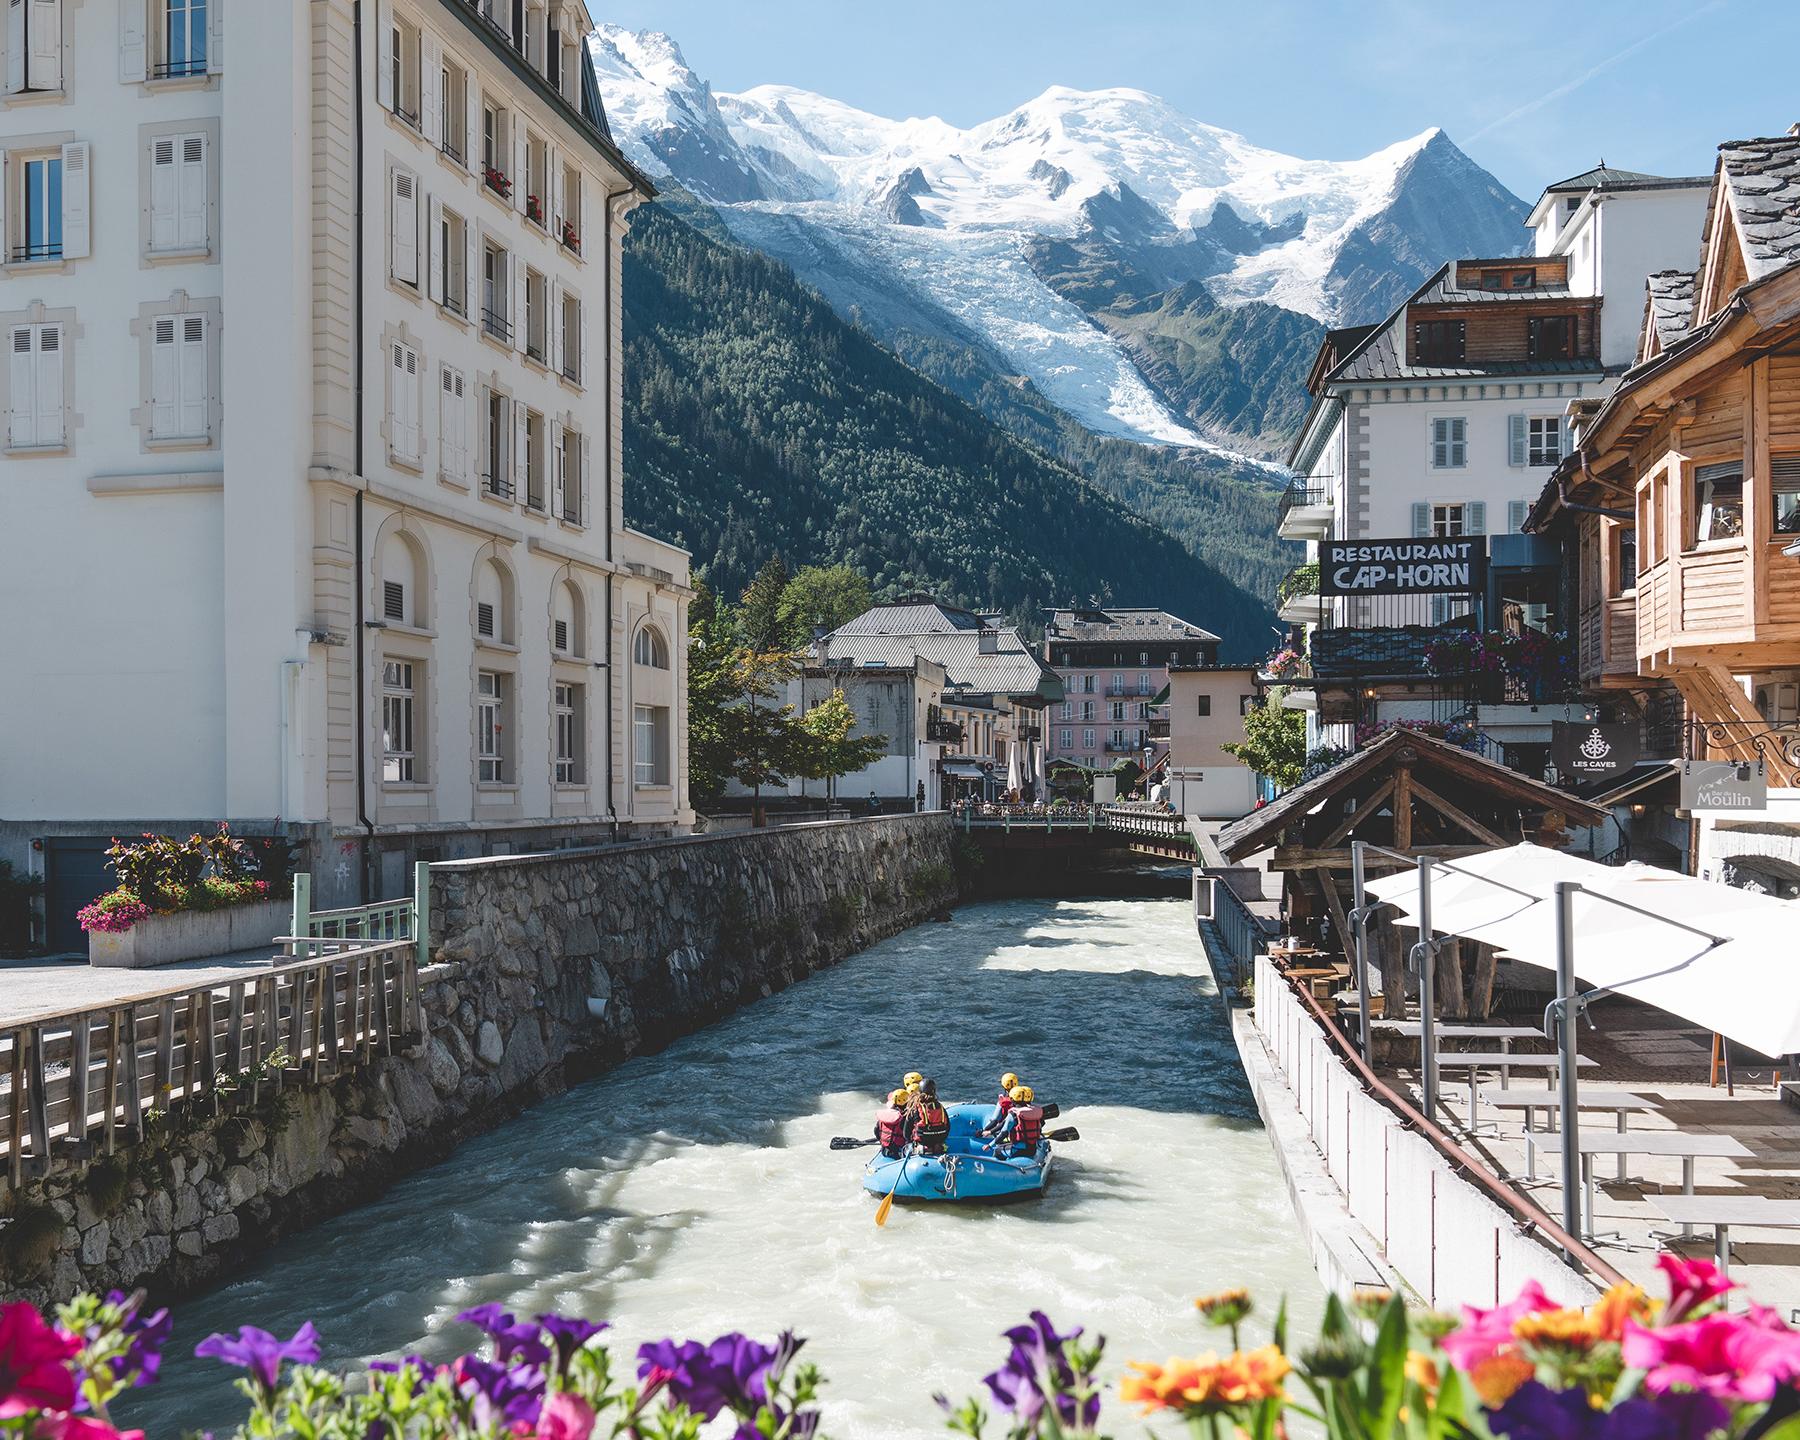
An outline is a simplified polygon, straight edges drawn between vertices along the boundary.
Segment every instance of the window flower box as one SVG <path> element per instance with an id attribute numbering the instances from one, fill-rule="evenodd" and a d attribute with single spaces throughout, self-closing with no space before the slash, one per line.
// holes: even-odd
<path id="1" fill-rule="evenodd" d="M 485 166 L 483 173 L 484 182 L 491 189 L 504 198 L 510 198 L 512 191 L 512 183 L 505 173 L 492 166 Z"/>
<path id="2" fill-rule="evenodd" d="M 285 933 L 291 916 L 291 901 L 277 898 L 206 911 L 191 910 L 150 914 L 137 918 L 126 931 L 90 930 L 88 937 L 90 966 L 109 968 L 141 968 L 270 947 L 275 936 Z"/>
<path id="3" fill-rule="evenodd" d="M 528 194 L 526 198 L 525 207 L 527 218 L 541 226 L 544 222 L 544 214 L 541 200 L 536 195 Z"/>
<path id="4" fill-rule="evenodd" d="M 574 226 L 566 220 L 561 223 L 560 243 L 566 248 L 577 255 L 581 254 L 581 244 L 579 236 Z"/>

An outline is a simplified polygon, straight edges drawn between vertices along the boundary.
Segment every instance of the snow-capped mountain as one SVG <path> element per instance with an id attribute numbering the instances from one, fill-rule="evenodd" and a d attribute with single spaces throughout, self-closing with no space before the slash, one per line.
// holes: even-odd
<path id="1" fill-rule="evenodd" d="M 1435 129 L 1352 161 L 1305 160 L 1258 147 L 1240 135 L 1197 121 L 1145 91 L 1052 89 L 1003 116 L 965 130 L 935 118 L 890 120 L 811 92 L 773 84 L 716 96 L 666 35 L 603 26 L 589 45 L 615 136 L 636 162 L 714 204 L 739 238 L 777 256 L 881 336 L 903 331 L 971 342 L 1099 433 L 1186 445 L 1259 438 L 1211 423 L 1222 412 L 1214 395 L 1198 405 L 1153 362 L 1154 341 L 1113 313 L 1121 304 L 1137 315 L 1160 293 L 1184 286 L 1182 312 L 1219 305 L 1245 313 L 1208 322 L 1266 325 L 1268 306 L 1334 325 L 1377 318 L 1450 255 L 1513 253 L 1523 244 L 1523 206 Z"/>

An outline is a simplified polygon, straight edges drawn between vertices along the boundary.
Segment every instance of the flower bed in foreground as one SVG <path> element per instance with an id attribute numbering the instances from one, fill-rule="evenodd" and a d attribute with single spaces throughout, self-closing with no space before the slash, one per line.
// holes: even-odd
<path id="1" fill-rule="evenodd" d="M 1800 1440 L 1800 1335 L 1763 1306 L 1729 1314 L 1723 1300 L 1732 1287 L 1710 1263 L 1658 1257 L 1670 1289 L 1666 1302 L 1621 1285 L 1584 1310 L 1556 1307 L 1533 1282 L 1507 1305 L 1452 1314 L 1412 1312 L 1385 1291 L 1329 1299 L 1316 1344 L 1290 1353 L 1283 1307 L 1265 1344 L 1244 1346 L 1253 1301 L 1244 1290 L 1196 1301 L 1202 1321 L 1229 1334 L 1230 1347 L 1156 1363 L 1130 1362 L 1116 1398 L 1199 1438 L 1269 1440 L 1286 1434 L 1290 1417 L 1306 1417 L 1333 1440 L 1484 1440 Z M 787 1333 L 770 1345 L 733 1333 L 708 1342 L 667 1339 L 638 1347 L 633 1367 L 616 1373 L 602 1323 L 551 1314 L 523 1320 L 490 1303 L 458 1317 L 487 1334 L 485 1350 L 439 1366 L 413 1356 L 343 1375 L 317 1367 L 320 1339 L 309 1323 L 285 1341 L 256 1327 L 204 1339 L 194 1353 L 243 1370 L 241 1440 L 387 1440 L 517 1436 L 556 1440 L 697 1440 L 701 1430 L 747 1440 L 821 1437 L 818 1371 L 796 1359 L 804 1343 Z M 0 1306 L 0 1436 L 37 1440 L 141 1440 L 142 1432 L 116 1430 L 109 1409 L 125 1391 L 154 1382 L 173 1325 L 167 1312 L 118 1293 L 75 1298 L 49 1322 L 27 1303 Z M 1010 1350 L 978 1399 L 936 1399 L 952 1432 L 1017 1440 L 1074 1440 L 1108 1433 L 1099 1369 L 1105 1348 L 1037 1313 L 1004 1335 Z"/>

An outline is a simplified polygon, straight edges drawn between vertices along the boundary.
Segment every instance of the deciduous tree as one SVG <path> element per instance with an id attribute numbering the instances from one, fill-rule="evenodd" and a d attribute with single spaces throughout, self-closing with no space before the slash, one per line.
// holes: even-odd
<path id="1" fill-rule="evenodd" d="M 858 717 L 841 689 L 836 689 L 829 697 L 810 708 L 796 722 L 797 728 L 794 773 L 807 779 L 826 780 L 828 799 L 834 792 L 835 781 L 872 763 L 887 752 L 888 737 L 884 735 L 853 735 Z"/>
<path id="2" fill-rule="evenodd" d="M 1305 717 L 1302 712 L 1285 708 L 1281 702 L 1287 692 L 1283 686 L 1270 689 L 1262 704 L 1251 707 L 1243 717 L 1245 739 L 1240 742 L 1223 742 L 1220 747 L 1284 789 L 1300 783 L 1305 760 Z"/>

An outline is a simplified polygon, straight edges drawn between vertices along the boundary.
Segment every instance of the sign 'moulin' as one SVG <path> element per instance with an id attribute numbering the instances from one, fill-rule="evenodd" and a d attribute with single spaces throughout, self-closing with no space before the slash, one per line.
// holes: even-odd
<path id="1" fill-rule="evenodd" d="M 1636 764 L 1639 754 L 1638 727 L 1634 724 L 1597 724 L 1558 721 L 1552 724 L 1551 754 L 1558 773 L 1563 777 L 1582 780 L 1604 779 L 1623 773 Z"/>
<path id="2" fill-rule="evenodd" d="M 1680 782 L 1680 809 L 1691 812 L 1718 813 L 1740 813 L 1765 810 L 1767 806 L 1767 780 L 1761 762 L 1714 762 L 1689 760 L 1682 763 Z"/>
<path id="3" fill-rule="evenodd" d="M 1383 540 L 1326 540 L 1319 542 L 1321 594 L 1329 595 L 1418 595 L 1472 593 L 1484 587 L 1487 567 L 1486 536 L 1464 537 L 1429 537 Z"/>

